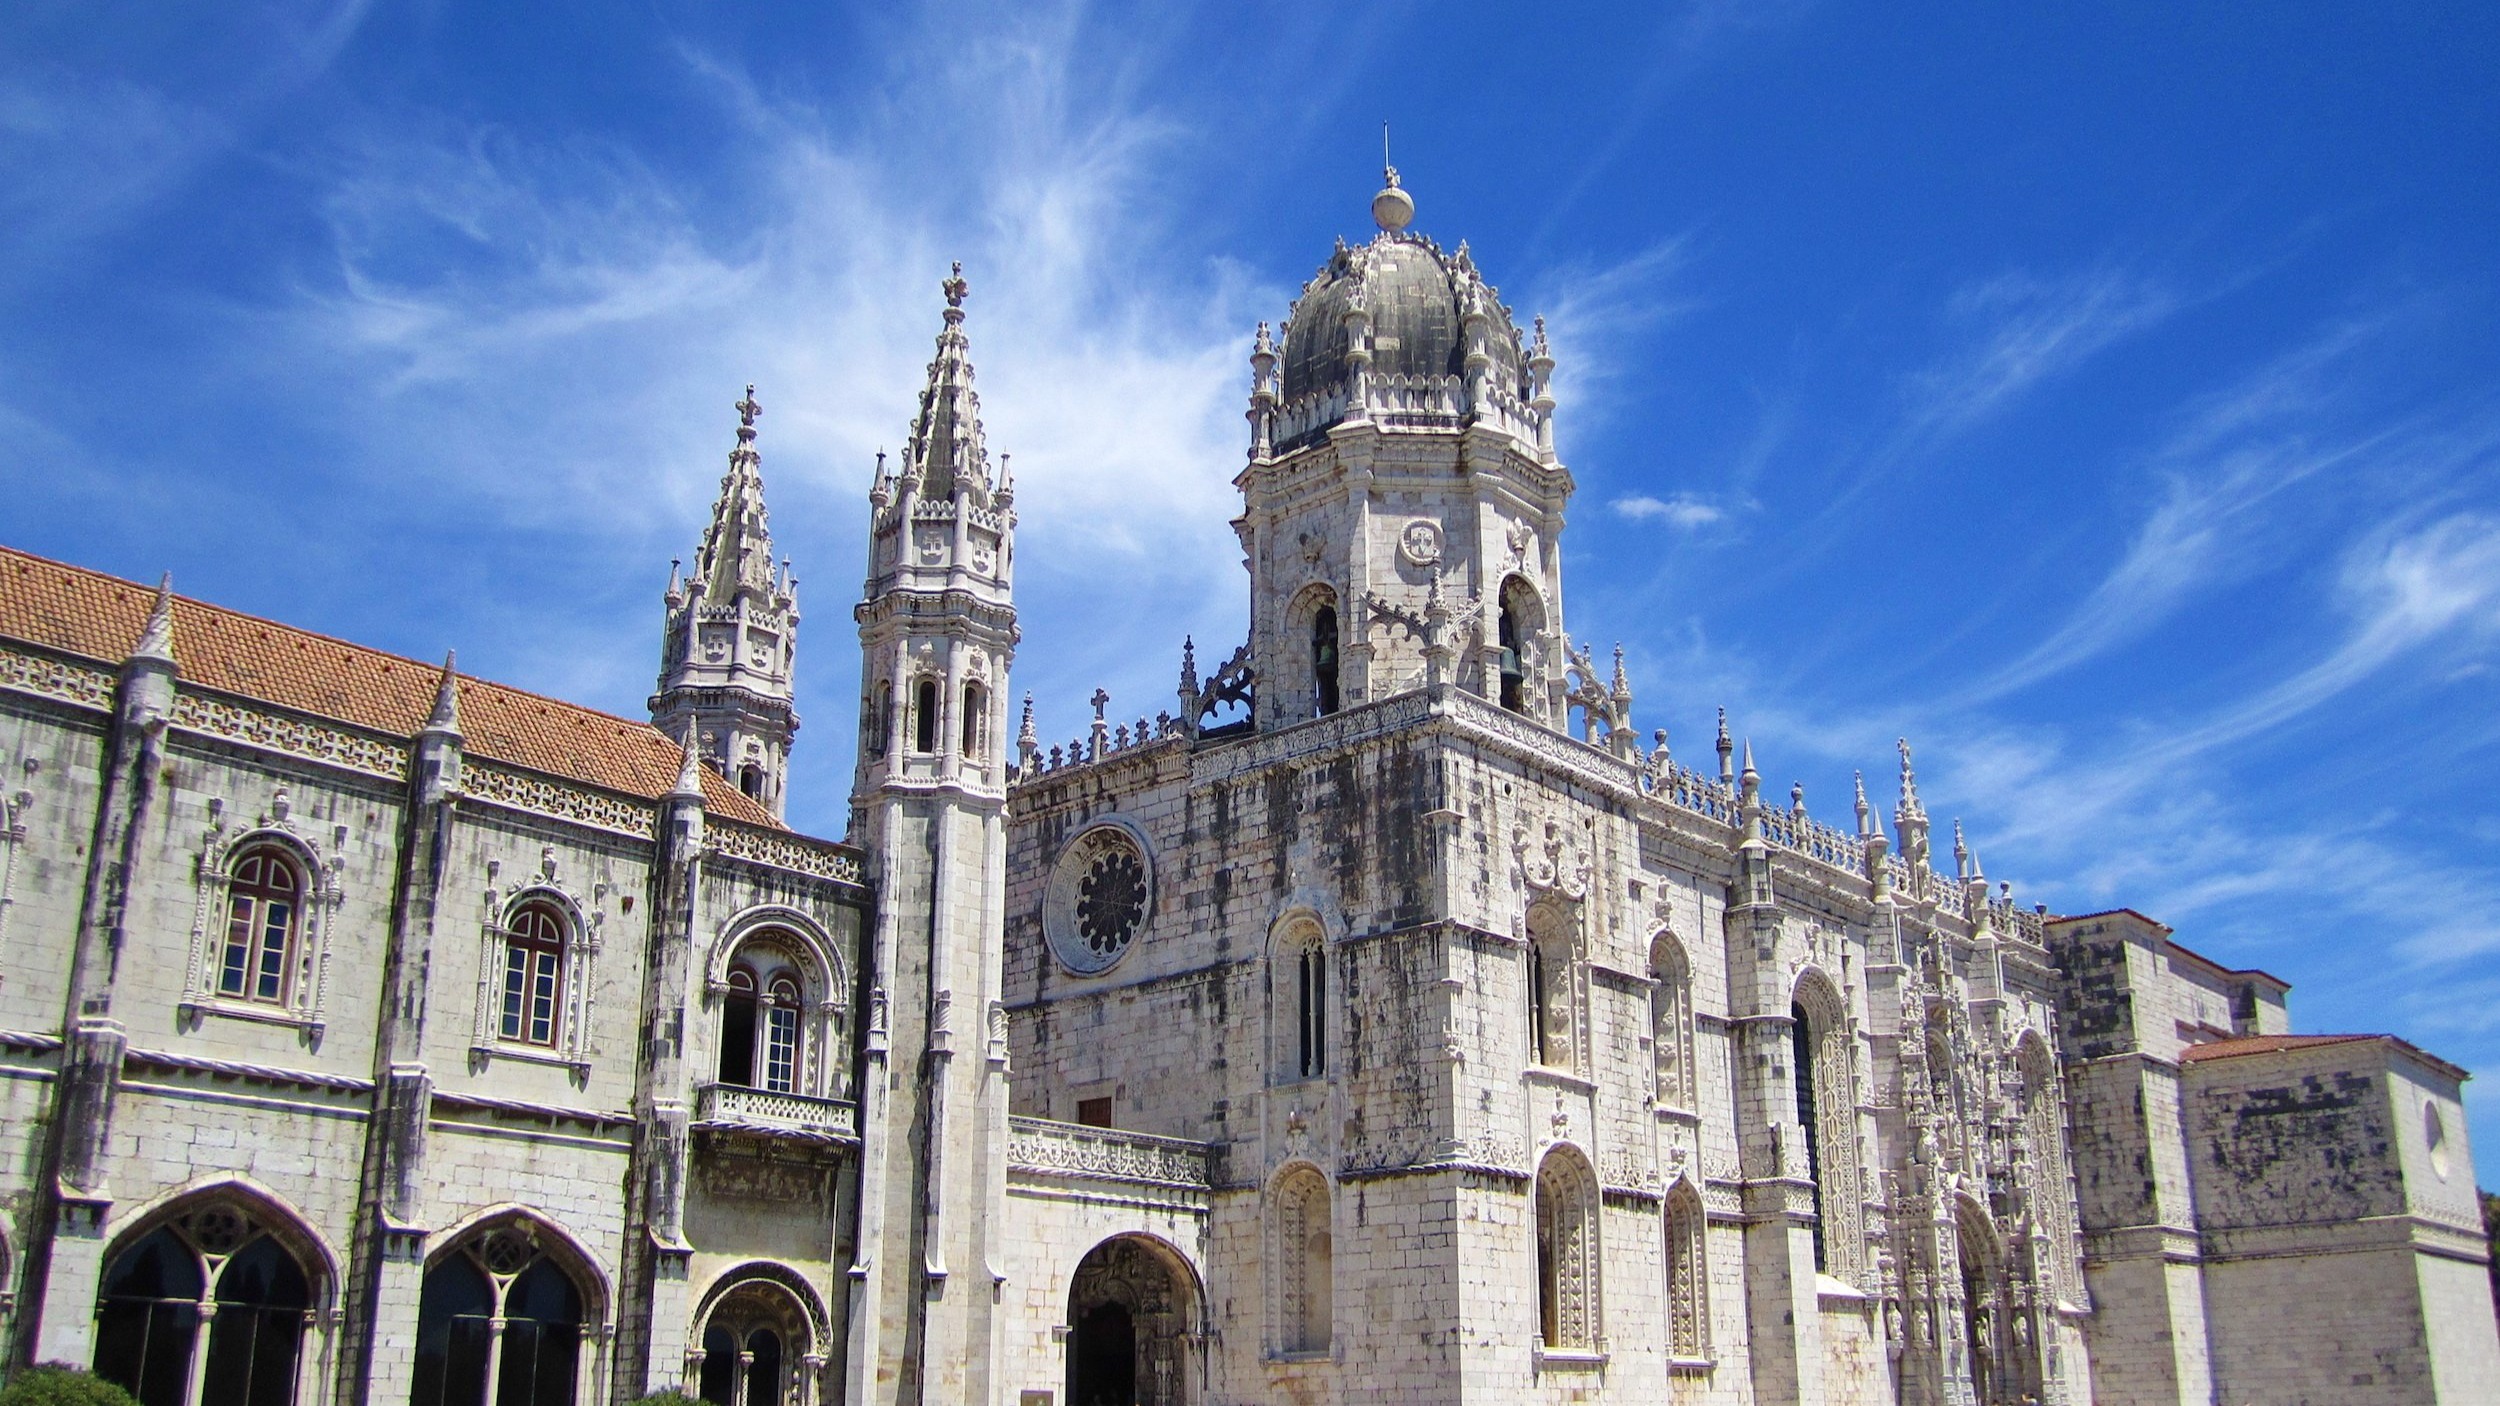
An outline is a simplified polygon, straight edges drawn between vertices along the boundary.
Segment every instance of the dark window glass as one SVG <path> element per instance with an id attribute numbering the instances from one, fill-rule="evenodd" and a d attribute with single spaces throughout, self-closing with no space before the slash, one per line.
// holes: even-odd
<path id="1" fill-rule="evenodd" d="M 1339 704 L 1339 630 L 1337 613 L 1333 606 L 1323 606 L 1314 614 L 1311 646 L 1315 688 L 1316 713 L 1323 716 L 1337 711 Z"/>
<path id="2" fill-rule="evenodd" d="M 556 1043 L 561 999 L 564 926 L 560 917 L 551 909 L 535 905 L 519 911 L 513 922 L 508 942 L 501 1030 L 503 1038 L 550 1048 Z"/>
<path id="3" fill-rule="evenodd" d="M 506 1294 L 504 1337 L 496 1406 L 573 1406 L 581 1320 L 580 1294 L 569 1277 L 551 1261 L 541 1257 L 515 1280 Z"/>
<path id="4" fill-rule="evenodd" d="M 485 1274 L 464 1254 L 452 1254 L 427 1272 L 421 1294 L 411 1406 L 484 1406 L 490 1342 L 489 1321 L 496 1311 L 492 1287 Z"/>
<path id="5" fill-rule="evenodd" d="M 1816 1072 L 1814 1054 L 1814 1034 L 1802 1005 L 1792 1005 L 1792 1052 L 1797 1111 L 1803 1141 L 1807 1176 L 1813 1184 L 1813 1245 L 1816 1270 L 1826 1269 L 1826 1260 L 1816 1095 Z"/>
<path id="6" fill-rule="evenodd" d="M 724 1000 L 719 1071 L 719 1082 L 726 1084 L 752 1087 L 754 1080 L 755 1038 L 758 1008 L 758 995 L 753 974 L 743 969 L 736 969 L 729 976 L 730 991 Z"/>
<path id="7" fill-rule="evenodd" d="M 699 1398 L 716 1406 L 733 1406 L 736 1379 L 739 1368 L 740 1350 L 736 1338 L 727 1328 L 714 1324 L 706 1328 L 703 1338 L 704 1359 L 699 1370 Z"/>
<path id="8" fill-rule="evenodd" d="M 938 687 L 934 679 L 923 679 L 916 685 L 914 750 L 925 755 L 936 751 L 939 698 Z"/>
<path id="9" fill-rule="evenodd" d="M 306 1311 L 310 1306 L 309 1285 L 295 1259 L 265 1234 L 251 1242 L 225 1264 L 218 1279 L 217 1296 L 219 1308 L 210 1330 L 200 1406 L 289 1406 L 294 1397 L 297 1362 Z"/>
<path id="10" fill-rule="evenodd" d="M 198 1303 L 204 1286 L 198 1256 L 171 1228 L 159 1229 L 116 1258 L 107 1275 L 98 1314 L 94 1371 L 133 1394 L 144 1406 L 183 1406 L 188 1390 L 191 1356 L 198 1328 Z"/>
<path id="11" fill-rule="evenodd" d="M 782 1351 L 779 1336 L 770 1329 L 757 1329 L 748 1338 L 748 1348 L 753 1358 L 748 1372 L 746 1406 L 779 1406 L 782 1395 Z"/>
<path id="12" fill-rule="evenodd" d="M 966 683 L 963 692 L 963 715 L 961 721 L 961 754 L 968 758 L 980 756 L 983 746 L 983 728 L 986 718 L 986 702 L 984 690 L 978 683 Z"/>
<path id="13" fill-rule="evenodd" d="M 1077 1108 L 1077 1122 L 1083 1125 L 1108 1128 L 1112 1126 L 1113 1108 L 1113 1098 L 1106 1096 L 1098 1098 L 1079 1100 Z"/>

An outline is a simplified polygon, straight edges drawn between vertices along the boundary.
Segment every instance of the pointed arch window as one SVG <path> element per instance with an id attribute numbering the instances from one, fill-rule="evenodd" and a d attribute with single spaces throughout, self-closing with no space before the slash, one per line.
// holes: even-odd
<path id="1" fill-rule="evenodd" d="M 914 687 L 914 751 L 921 754 L 933 754 L 938 750 L 940 694 L 938 683 L 934 678 L 922 677 Z"/>
<path id="2" fill-rule="evenodd" d="M 1339 660 L 1339 620 L 1334 604 L 1322 604 L 1313 612 L 1310 647 L 1314 689 L 1313 694 L 1315 716 L 1324 716 L 1334 713 L 1340 707 Z"/>
<path id="3" fill-rule="evenodd" d="M 227 888 L 227 917 L 218 978 L 218 995 L 261 1004 L 285 1006 L 291 993 L 306 884 L 302 869 L 286 850 L 275 844 L 259 844 L 246 849 L 235 861 Z"/>
<path id="4" fill-rule="evenodd" d="M 1536 1268 L 1541 1342 L 1549 1350 L 1584 1352 L 1596 1351 L 1599 1333 L 1597 1211 L 1596 1183 L 1584 1160 L 1568 1146 L 1558 1146 L 1546 1154 L 1535 1182 Z"/>
<path id="5" fill-rule="evenodd" d="M 576 1406 L 580 1344 L 587 1317 L 582 1289 L 570 1273 L 541 1249 L 534 1225 L 512 1221 L 477 1236 L 441 1258 L 425 1275 L 420 1300 L 411 1406 Z"/>
<path id="6" fill-rule="evenodd" d="M 1651 960 L 1651 1027 L 1658 1107 L 1693 1112 L 1697 1107 L 1698 1082 L 1694 1065 L 1692 980 L 1682 949 L 1671 936 L 1663 934 L 1653 944 Z"/>
<path id="7" fill-rule="evenodd" d="M 96 1312 L 95 1372 L 128 1390 L 144 1406 L 290 1406 L 296 1397 L 305 1336 L 313 1321 L 313 1283 L 298 1258 L 245 1211 L 221 1201 L 159 1228 L 116 1255 L 107 1268 Z"/>
<path id="8" fill-rule="evenodd" d="M 1848 1279 L 1857 1270 L 1859 1209 L 1857 1192 L 1856 1115 L 1847 1018 L 1837 993 L 1819 979 L 1801 985 L 1791 1010 L 1794 1087 L 1805 1174 L 1812 1184 L 1814 1257 L 1817 1270 Z"/>
<path id="9" fill-rule="evenodd" d="M 961 755 L 967 759 L 975 759 L 982 755 L 987 745 L 986 733 L 988 708 L 985 688 L 978 681 L 968 681 L 963 685 L 960 747 Z"/>
<path id="10" fill-rule="evenodd" d="M 1515 712 L 1526 712 L 1525 673 L 1522 648 L 1522 634 L 1518 612 L 1511 592 L 1505 591 L 1498 617 L 1498 634 L 1499 706 Z"/>
<path id="11" fill-rule="evenodd" d="M 1689 1181 L 1680 1181 L 1667 1198 L 1664 1217 L 1670 1357 L 1678 1361 L 1693 1362 L 1708 1358 L 1708 1280 L 1706 1262 L 1706 1218 L 1701 1200 Z"/>
<path id="12" fill-rule="evenodd" d="M 1287 1354 L 1314 1354 L 1328 1351 L 1333 1337 L 1333 1255 L 1331 1227 L 1331 1190 L 1325 1176 L 1306 1164 L 1286 1172 L 1274 1185 L 1271 1219 L 1277 1277 L 1275 1288 L 1277 1350 Z"/>

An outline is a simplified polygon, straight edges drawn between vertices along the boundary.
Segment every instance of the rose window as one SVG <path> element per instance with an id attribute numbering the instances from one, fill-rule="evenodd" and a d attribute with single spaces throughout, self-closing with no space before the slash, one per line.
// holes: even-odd
<path id="1" fill-rule="evenodd" d="M 1152 907 L 1152 864 L 1137 835 L 1122 822 L 1098 824 L 1077 836 L 1063 851 L 1054 866 L 1044 901 L 1044 931 L 1056 958 L 1071 971 L 1087 976 L 1107 970 L 1119 961 L 1143 929 Z"/>

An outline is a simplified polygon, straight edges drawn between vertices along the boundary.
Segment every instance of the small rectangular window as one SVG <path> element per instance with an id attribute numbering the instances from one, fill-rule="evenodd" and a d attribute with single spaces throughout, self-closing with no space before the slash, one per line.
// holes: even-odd
<path id="1" fill-rule="evenodd" d="M 1078 1101 L 1076 1122 L 1083 1125 L 1106 1128 L 1113 1127 L 1113 1098 L 1107 1096 L 1083 1100 Z"/>

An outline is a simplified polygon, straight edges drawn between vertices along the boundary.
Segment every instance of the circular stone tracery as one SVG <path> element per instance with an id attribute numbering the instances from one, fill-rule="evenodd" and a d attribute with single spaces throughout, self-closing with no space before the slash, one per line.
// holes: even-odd
<path id="1" fill-rule="evenodd" d="M 1058 960 L 1073 972 L 1088 975 L 1106 971 L 1120 960 L 1143 927 L 1152 903 L 1152 867 L 1140 843 L 1126 826 L 1106 822 L 1084 832 L 1065 848 L 1054 868 L 1044 904 L 1044 932 Z"/>

